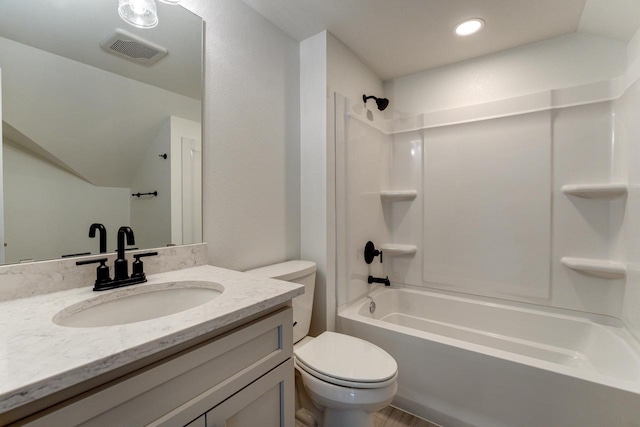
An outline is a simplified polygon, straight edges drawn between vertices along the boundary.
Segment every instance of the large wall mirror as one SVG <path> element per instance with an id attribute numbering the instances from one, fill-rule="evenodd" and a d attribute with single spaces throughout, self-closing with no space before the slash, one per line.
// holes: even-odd
<path id="1" fill-rule="evenodd" d="M 0 50 L 2 141 L 2 186 L 3 246 L 0 250 L 0 263 L 12 263 L 100 252 L 99 237 L 89 238 L 90 224 L 103 224 L 107 231 L 107 251 L 115 251 L 117 229 L 126 224 L 134 230 L 137 249 L 202 242 L 201 141 L 203 20 L 182 7 L 157 2 L 159 24 L 152 29 L 139 29 L 127 24 L 118 16 L 118 0 L 0 0 Z"/>

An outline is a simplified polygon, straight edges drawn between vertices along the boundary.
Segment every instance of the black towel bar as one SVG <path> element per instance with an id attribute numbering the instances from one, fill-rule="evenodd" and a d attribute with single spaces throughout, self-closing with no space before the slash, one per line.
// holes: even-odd
<path id="1" fill-rule="evenodd" d="M 158 194 L 158 192 L 156 191 L 152 192 L 144 193 L 140 193 L 140 192 L 132 194 L 132 197 L 136 197 L 140 198 L 142 196 L 148 196 L 146 195 L 157 196 Z"/>

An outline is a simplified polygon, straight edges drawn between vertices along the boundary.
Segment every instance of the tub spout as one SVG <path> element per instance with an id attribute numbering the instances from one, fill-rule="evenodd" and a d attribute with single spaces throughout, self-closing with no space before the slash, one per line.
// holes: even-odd
<path id="1" fill-rule="evenodd" d="M 385 285 L 386 286 L 390 286 L 391 284 L 389 279 L 388 276 L 384 278 L 377 278 L 370 275 L 368 277 L 368 282 L 369 284 L 376 283 L 380 283 Z"/>

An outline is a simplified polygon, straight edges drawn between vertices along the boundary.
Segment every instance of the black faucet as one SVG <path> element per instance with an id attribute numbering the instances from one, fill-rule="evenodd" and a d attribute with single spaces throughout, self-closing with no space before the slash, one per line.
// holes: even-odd
<path id="1" fill-rule="evenodd" d="M 99 237 L 100 253 L 107 253 L 106 229 L 104 225 L 99 223 L 94 223 L 90 225 L 89 236 L 91 238 L 95 238 L 97 229 L 99 232 Z"/>
<path id="2" fill-rule="evenodd" d="M 139 258 L 158 255 L 158 252 L 151 252 L 134 255 L 135 261 L 133 264 L 133 274 L 129 278 L 128 269 L 128 262 L 125 256 L 125 238 L 127 245 L 135 245 L 135 240 L 134 233 L 130 227 L 124 226 L 119 228 L 117 236 L 117 258 L 114 263 L 115 274 L 113 280 L 109 277 L 109 268 L 106 264 L 108 258 L 93 259 L 76 262 L 76 265 L 83 265 L 96 263 L 100 264 L 97 269 L 97 276 L 93 290 L 100 291 L 111 289 L 142 283 L 147 281 L 142 262 Z M 100 224 L 94 224 L 96 229 L 105 228 Z M 93 224 L 91 230 L 95 230 Z"/>
<path id="3" fill-rule="evenodd" d="M 390 286 L 391 284 L 389 279 L 388 276 L 384 278 L 377 278 L 370 275 L 368 277 L 368 282 L 369 284 L 376 283 L 380 283 L 385 285 L 386 286 Z"/>
<path id="4" fill-rule="evenodd" d="M 123 226 L 119 228 L 117 236 L 117 258 L 114 264 L 114 281 L 129 279 L 128 268 L 128 262 L 125 257 L 125 236 L 127 245 L 135 245 L 135 240 L 134 233 L 130 227 Z"/>

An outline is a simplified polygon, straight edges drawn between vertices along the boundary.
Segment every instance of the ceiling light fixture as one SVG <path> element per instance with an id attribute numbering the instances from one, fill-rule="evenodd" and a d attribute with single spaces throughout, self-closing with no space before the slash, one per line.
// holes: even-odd
<path id="1" fill-rule="evenodd" d="M 157 10 L 155 0 L 119 0 L 118 11 L 120 17 L 126 22 L 135 27 L 146 29 L 155 27 L 158 23 Z"/>
<path id="2" fill-rule="evenodd" d="M 483 19 L 477 18 L 468 19 L 456 25 L 454 29 L 454 33 L 459 36 L 466 36 L 471 35 L 479 31 L 483 28 L 485 23 Z"/>

